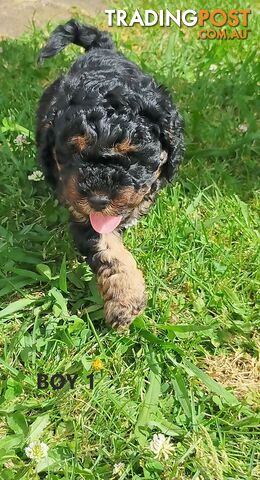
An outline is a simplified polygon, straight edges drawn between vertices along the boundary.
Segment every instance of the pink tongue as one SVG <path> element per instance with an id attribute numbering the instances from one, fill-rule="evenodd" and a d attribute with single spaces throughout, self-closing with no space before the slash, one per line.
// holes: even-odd
<path id="1" fill-rule="evenodd" d="M 98 212 L 90 212 L 90 221 L 93 228 L 96 232 L 101 233 L 111 233 L 119 224 L 121 222 L 122 216 L 108 216 Z"/>

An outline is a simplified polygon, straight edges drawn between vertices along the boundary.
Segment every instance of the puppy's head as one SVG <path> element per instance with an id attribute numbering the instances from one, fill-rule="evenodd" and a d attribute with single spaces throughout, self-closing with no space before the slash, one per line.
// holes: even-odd
<path id="1" fill-rule="evenodd" d="M 126 124 L 125 131 L 118 134 L 118 128 L 108 131 L 108 124 L 104 132 L 88 125 L 79 127 L 71 124 L 68 128 L 57 126 L 53 151 L 55 162 L 59 177 L 58 187 L 60 196 L 68 205 L 74 216 L 84 219 L 89 216 L 93 227 L 97 230 L 101 229 L 95 220 L 98 218 L 99 224 L 107 229 L 106 222 L 111 216 L 115 219 L 111 226 L 117 225 L 116 216 L 120 224 L 131 216 L 131 212 L 136 209 L 151 192 L 158 188 L 158 179 L 160 175 L 160 170 L 166 159 L 166 153 L 162 151 L 160 141 L 146 129 L 140 130 L 132 128 L 129 132 Z"/>
<path id="2" fill-rule="evenodd" d="M 52 125 L 47 126 L 52 143 L 53 167 L 56 171 L 58 195 L 69 207 L 75 217 L 82 221 L 89 216 L 93 228 L 101 234 L 112 230 L 130 219 L 132 212 L 138 212 L 138 207 L 149 198 L 153 198 L 156 192 L 168 181 L 172 178 L 181 157 L 182 141 L 182 129 L 178 123 L 180 119 L 175 110 L 170 112 L 157 108 L 153 110 L 150 104 L 146 111 L 143 106 L 141 114 L 136 115 L 128 108 L 126 112 L 120 112 L 107 108 L 97 108 L 88 112 L 77 110 L 76 114 L 68 109 L 59 113 Z"/>

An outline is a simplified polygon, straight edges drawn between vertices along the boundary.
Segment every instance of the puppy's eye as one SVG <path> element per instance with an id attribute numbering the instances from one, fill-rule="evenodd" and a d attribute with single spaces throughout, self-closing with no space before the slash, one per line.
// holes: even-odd
<path id="1" fill-rule="evenodd" d="M 125 170 L 129 169 L 132 162 L 131 161 L 127 156 L 118 154 L 114 154 L 116 153 L 110 149 L 109 151 L 105 153 L 101 156 L 102 155 L 98 155 L 95 163 L 107 165 L 106 166 L 116 167 L 119 166 L 124 168 Z M 91 159 L 93 160 L 93 156 Z"/>
<path id="2" fill-rule="evenodd" d="M 119 156 L 115 158 L 114 165 L 118 165 L 122 166 L 125 170 L 129 170 L 131 163 L 130 159 L 127 157 L 123 156 Z"/>

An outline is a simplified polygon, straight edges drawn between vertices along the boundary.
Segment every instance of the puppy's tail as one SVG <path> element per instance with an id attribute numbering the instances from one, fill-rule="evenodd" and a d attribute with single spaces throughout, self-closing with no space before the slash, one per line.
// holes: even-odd
<path id="1" fill-rule="evenodd" d="M 44 59 L 55 55 L 62 50 L 69 44 L 72 43 L 84 47 L 86 51 L 92 48 L 113 49 L 114 45 L 110 34 L 106 32 L 100 31 L 96 28 L 92 26 L 82 24 L 82 23 L 76 20 L 72 19 L 64 25 L 61 25 L 56 28 L 51 35 L 47 44 L 40 52 L 38 59 L 38 63 L 43 63 Z"/>

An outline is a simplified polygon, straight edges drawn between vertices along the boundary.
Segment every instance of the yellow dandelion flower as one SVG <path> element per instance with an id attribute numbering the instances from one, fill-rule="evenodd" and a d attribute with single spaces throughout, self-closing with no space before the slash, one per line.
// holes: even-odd
<path id="1" fill-rule="evenodd" d="M 104 365 L 101 359 L 97 359 L 93 361 L 91 365 L 93 369 L 94 370 L 98 371 L 104 369 Z"/>

